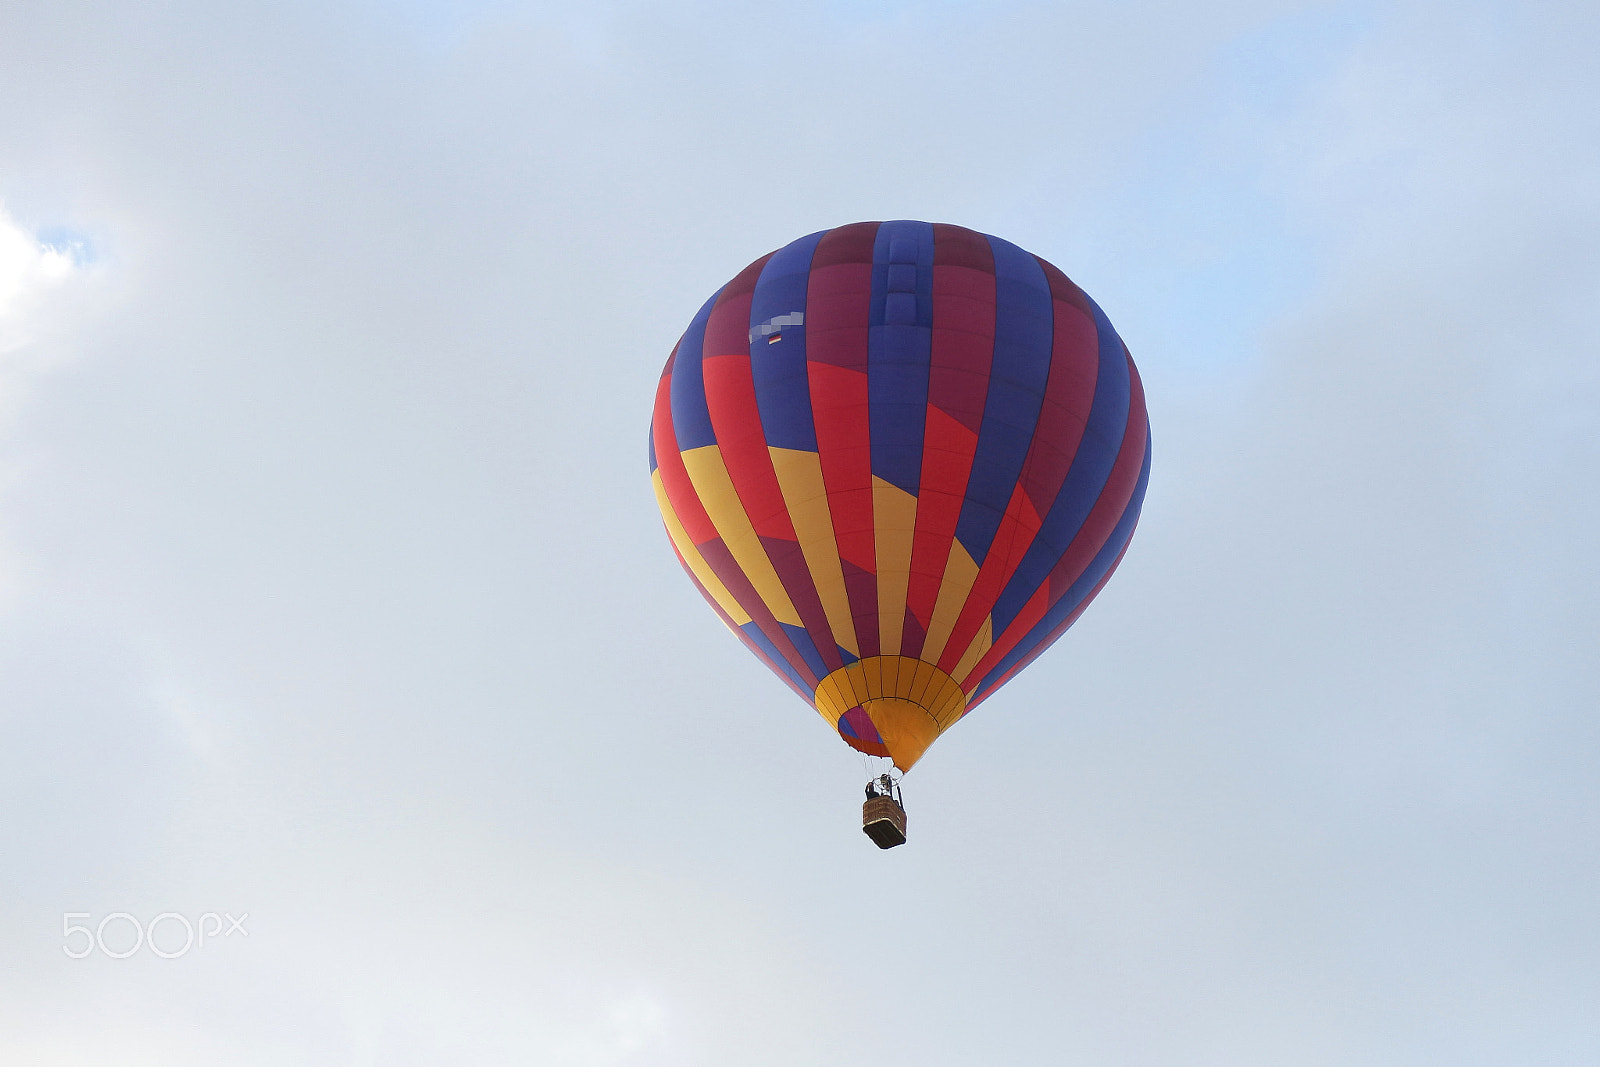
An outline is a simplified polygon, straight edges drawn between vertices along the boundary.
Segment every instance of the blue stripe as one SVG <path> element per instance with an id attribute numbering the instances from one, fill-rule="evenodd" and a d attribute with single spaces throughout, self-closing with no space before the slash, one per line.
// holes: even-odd
<path id="1" fill-rule="evenodd" d="M 672 377 L 670 395 L 673 426 L 680 453 L 716 443 L 706 398 L 703 374 L 703 351 L 706 325 L 722 288 L 703 304 L 679 342 Z"/>
<path id="2" fill-rule="evenodd" d="M 1053 307 L 1048 281 L 1034 256 L 999 238 L 987 237 L 995 259 L 996 311 L 994 351 L 985 407 L 966 495 L 957 525 L 956 538 L 979 565 L 984 561 L 1017 484 L 1036 427 L 1047 383 L 1053 343 Z"/>
<path id="3" fill-rule="evenodd" d="M 780 626 L 787 635 L 803 659 L 812 670 L 818 682 L 829 673 L 816 647 L 813 639 L 804 627 L 779 622 Z"/>
<path id="4" fill-rule="evenodd" d="M 1111 568 L 1131 538 L 1140 514 L 1149 478 L 1151 451 L 1148 435 L 1145 456 L 1139 479 L 1129 505 L 1104 546 L 1084 572 L 1018 644 L 984 678 L 973 692 L 974 701 L 986 695 L 1012 667 L 1036 650 L 1043 651 L 1040 645 L 1084 600 Z"/>
<path id="5" fill-rule="evenodd" d="M 795 682 L 803 692 L 813 692 L 818 682 L 805 680 L 761 630 L 758 624 L 752 622 L 741 625 L 740 629 L 760 648 L 766 653 L 773 666 Z"/>
<path id="6" fill-rule="evenodd" d="M 1061 559 L 1103 491 L 1120 452 L 1127 427 L 1131 394 L 1131 383 L 1125 347 L 1101 309 L 1090 300 L 1098 336 L 1098 365 L 1096 387 L 1087 424 L 1067 475 L 1050 508 L 1035 539 L 992 610 L 993 634 L 1002 634 Z"/>
<path id="7" fill-rule="evenodd" d="M 806 362 L 805 325 L 785 325 L 774 335 L 782 339 L 775 343 L 757 333 L 750 342 L 749 350 L 757 405 L 766 442 L 770 446 L 816 452 L 817 448 Z M 777 317 L 805 311 L 811 259 L 826 230 L 796 240 L 773 254 L 764 266 L 753 291 L 749 326 L 753 330 Z"/>
<path id="8" fill-rule="evenodd" d="M 874 244 L 868 347 L 869 418 L 872 474 L 913 495 L 919 493 L 931 354 L 932 298 L 934 243 L 932 224 L 897 220 L 879 225 Z"/>
<path id="9" fill-rule="evenodd" d="M 655 473 L 658 468 L 656 453 L 654 445 L 654 437 L 655 427 L 652 419 L 652 422 L 647 443 L 648 447 L 649 469 L 652 475 Z"/>

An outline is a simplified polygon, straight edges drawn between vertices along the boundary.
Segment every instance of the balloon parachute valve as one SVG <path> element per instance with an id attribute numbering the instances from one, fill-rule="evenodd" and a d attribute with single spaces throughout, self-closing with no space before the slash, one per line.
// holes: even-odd
<path id="1" fill-rule="evenodd" d="M 866 800 L 863 809 L 863 831 L 881 849 L 888 849 L 906 843 L 906 812 L 897 800 L 889 796 L 875 796 Z"/>

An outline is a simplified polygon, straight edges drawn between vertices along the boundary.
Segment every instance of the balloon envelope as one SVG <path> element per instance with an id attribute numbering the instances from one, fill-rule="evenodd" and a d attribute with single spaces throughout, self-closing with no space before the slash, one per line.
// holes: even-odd
<path id="1" fill-rule="evenodd" d="M 1150 450 L 1142 386 L 1128 351 L 1099 307 L 1053 265 L 1005 241 L 953 225 L 898 221 L 849 225 L 804 237 L 750 264 L 704 303 L 669 358 L 656 394 L 650 445 L 651 476 L 667 531 L 685 569 L 726 624 L 852 746 L 910 768 L 939 734 L 973 709 L 1058 638 L 1093 599 L 1118 564 L 1135 528 L 1148 477 Z"/>

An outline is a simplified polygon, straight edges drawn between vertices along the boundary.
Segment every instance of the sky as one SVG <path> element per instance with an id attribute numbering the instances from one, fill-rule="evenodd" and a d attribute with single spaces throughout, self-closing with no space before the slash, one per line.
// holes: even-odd
<path id="1" fill-rule="evenodd" d="M 45 1065 L 964 1065 L 1007 1062 L 1120 1067 L 1591 1064 L 1600 1059 L 1600 324 L 1600 9 L 1582 3 L 734 2 L 169 3 L 0 4 L 0 788 L 0 1062 Z M 649 488 L 645 435 L 661 364 L 702 300 L 751 260 L 803 234 L 861 219 L 954 222 L 1016 242 L 1063 268 L 1109 313 L 1143 373 L 1155 455 L 1141 526 L 1117 575 L 1067 637 L 932 749 L 906 782 L 910 843 L 881 853 L 858 831 L 863 764 L 723 629 L 675 563 Z"/>

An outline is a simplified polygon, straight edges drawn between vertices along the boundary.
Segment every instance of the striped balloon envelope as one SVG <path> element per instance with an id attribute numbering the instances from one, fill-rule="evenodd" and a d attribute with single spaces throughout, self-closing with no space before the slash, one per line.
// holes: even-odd
<path id="1" fill-rule="evenodd" d="M 1056 267 L 1010 243 L 957 226 L 899 221 L 854 224 L 806 236 L 750 264 L 703 304 L 668 359 L 656 394 L 650 444 L 651 475 L 665 525 L 682 564 L 723 621 L 853 747 L 909 770 L 933 741 L 1059 638 L 1098 593 L 1120 561 L 1136 525 L 1148 478 L 1150 450 L 1143 388 L 1127 349 L 1100 308 Z"/>

